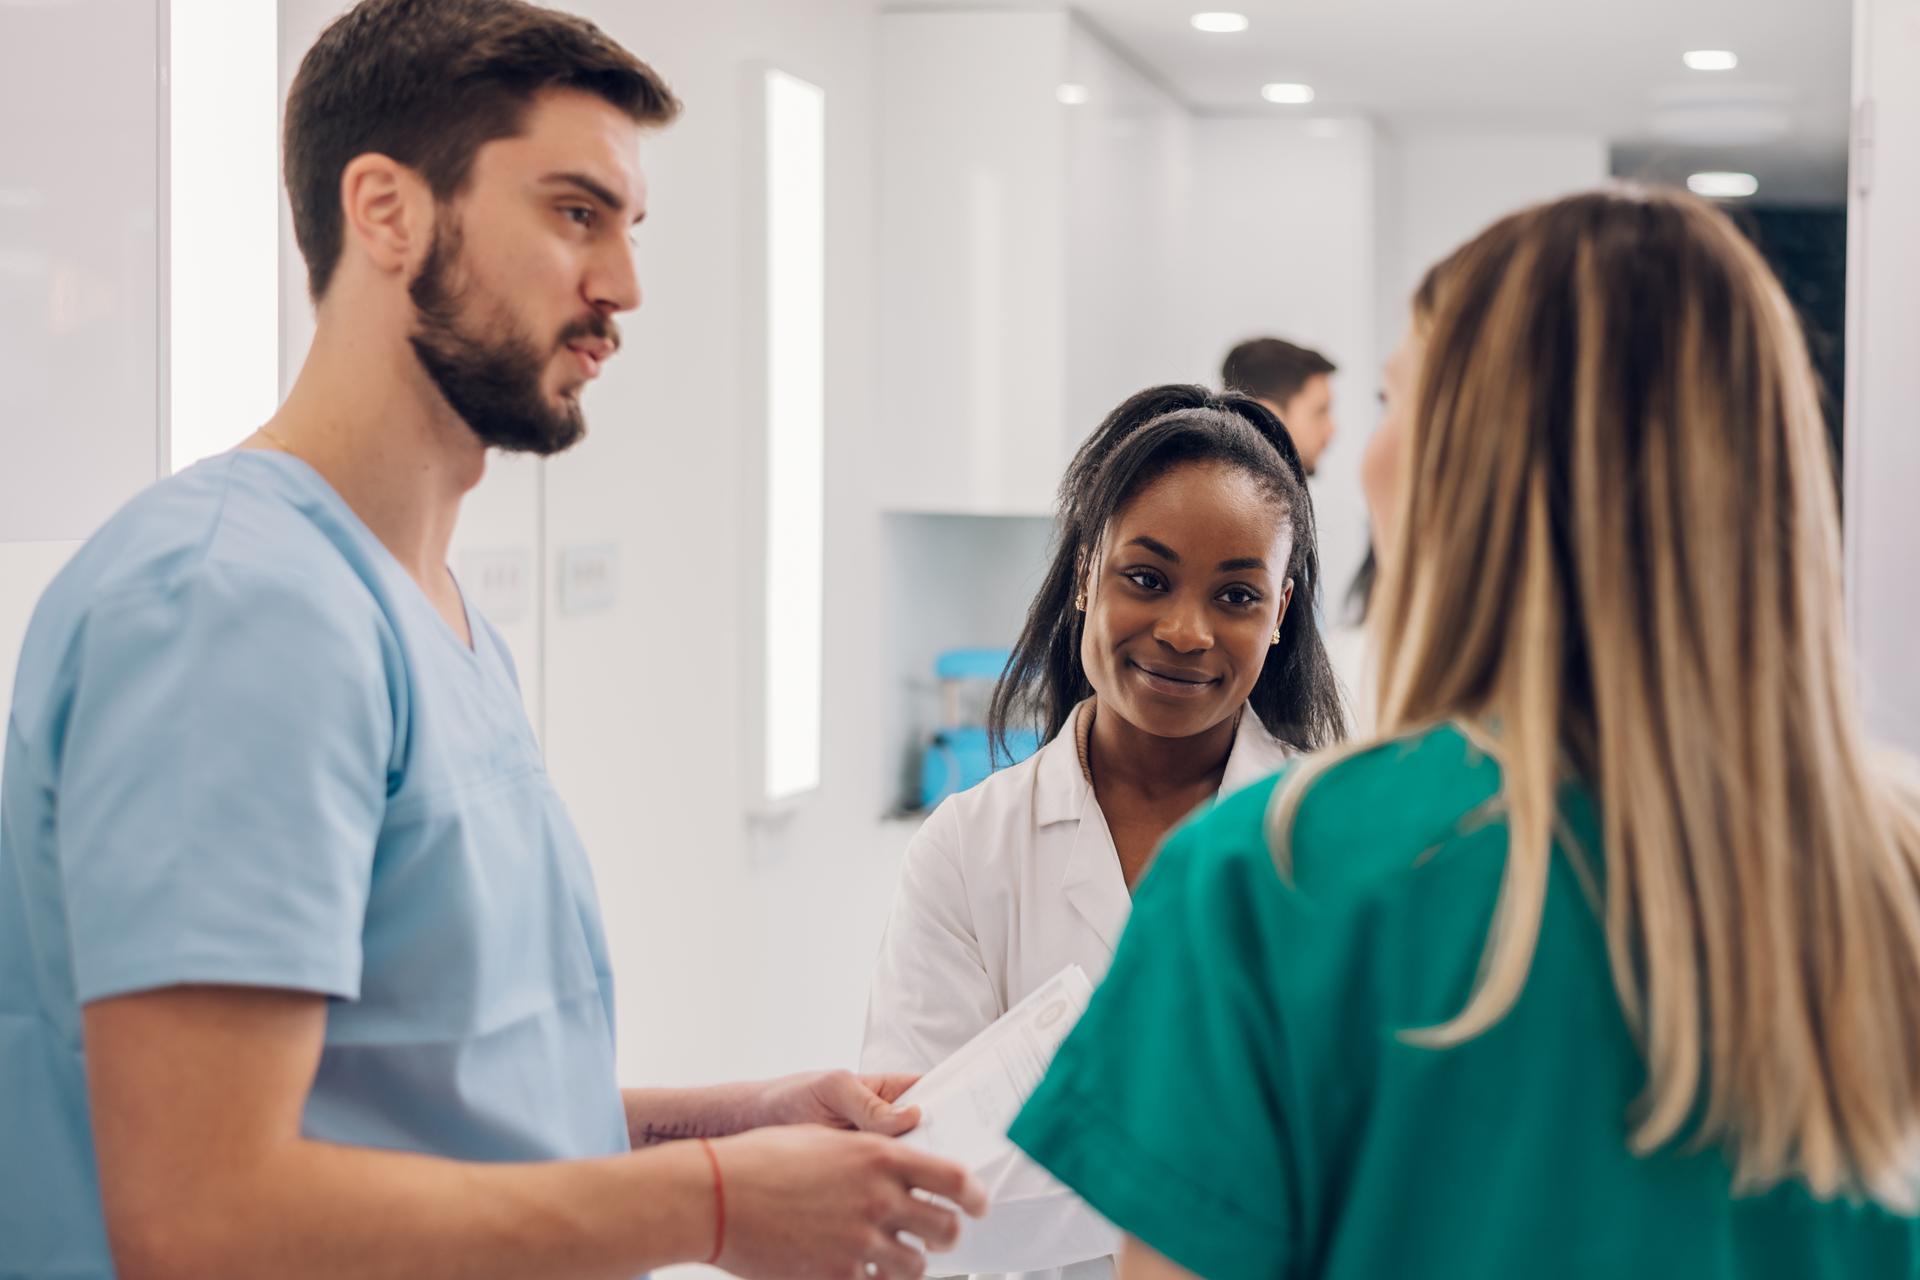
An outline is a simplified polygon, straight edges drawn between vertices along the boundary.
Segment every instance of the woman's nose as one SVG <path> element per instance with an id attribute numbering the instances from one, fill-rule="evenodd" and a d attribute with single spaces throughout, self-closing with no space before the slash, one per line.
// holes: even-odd
<path id="1" fill-rule="evenodd" d="M 1185 653 L 1201 651 L 1212 647 L 1212 635 L 1206 621 L 1204 607 L 1198 604 L 1173 601 L 1161 615 L 1154 629 L 1155 639 L 1178 652 Z"/>

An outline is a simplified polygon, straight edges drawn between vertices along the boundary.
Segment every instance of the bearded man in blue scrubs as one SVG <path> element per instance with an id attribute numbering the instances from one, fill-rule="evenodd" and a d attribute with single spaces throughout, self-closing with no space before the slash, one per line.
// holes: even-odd
<path id="1" fill-rule="evenodd" d="M 367 0 L 332 25 L 305 58 L 286 107 L 286 181 L 319 322 L 311 353 L 285 405 L 246 445 L 158 484 L 115 515 L 47 591 L 28 631 L 7 731 L 0 838 L 0 1275 L 38 1277 L 617 1277 L 676 1262 L 712 1260 L 743 1275 L 918 1276 L 925 1262 L 900 1232 L 937 1247 L 954 1239 L 956 1219 L 917 1190 L 984 1212 L 983 1193 L 962 1170 L 889 1141 L 917 1118 L 892 1103 L 907 1081 L 831 1073 L 709 1089 L 620 1091 L 615 1076 L 611 978 L 589 866 L 528 728 L 506 646 L 463 601 L 444 561 L 462 496 L 481 479 L 488 447 L 554 454 L 584 434 L 579 393 L 620 346 L 614 316 L 639 305 L 630 235 L 646 204 L 637 141 L 679 108 L 655 73 L 587 22 L 512 0 Z"/>

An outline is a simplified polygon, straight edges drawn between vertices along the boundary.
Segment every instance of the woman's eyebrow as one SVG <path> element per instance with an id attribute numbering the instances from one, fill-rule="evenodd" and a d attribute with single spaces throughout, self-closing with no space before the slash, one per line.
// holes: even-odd
<path id="1" fill-rule="evenodd" d="M 1126 546 L 1139 546 L 1160 557 L 1173 563 L 1179 563 L 1181 558 L 1177 553 L 1165 544 L 1147 535 L 1141 535 L 1130 540 Z"/>
<path id="2" fill-rule="evenodd" d="M 1219 563 L 1216 571 L 1221 572 L 1260 569 L 1268 568 L 1263 558 L 1255 557 L 1242 557 L 1225 560 Z"/>

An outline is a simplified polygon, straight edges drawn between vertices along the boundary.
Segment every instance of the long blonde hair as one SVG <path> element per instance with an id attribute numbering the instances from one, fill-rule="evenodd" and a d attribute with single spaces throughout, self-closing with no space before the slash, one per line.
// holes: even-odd
<path id="1" fill-rule="evenodd" d="M 1643 1154 L 1685 1135 L 1728 1148 L 1741 1191 L 1799 1179 L 1818 1197 L 1865 1196 L 1902 1211 L 1915 1209 L 1914 1140 L 1920 1113 L 1920 788 L 1865 749 L 1843 625 L 1837 502 L 1815 384 L 1794 313 L 1760 256 L 1723 215 L 1691 197 L 1621 189 L 1566 198 L 1500 220 L 1439 268 L 1407 449 L 1398 523 L 1376 597 L 1381 738 L 1452 720 L 1472 727 L 1498 759 L 1511 847 L 1479 977 L 1460 1014 L 1411 1038 L 1444 1047 L 1478 1036 L 1510 1011 L 1527 978 L 1541 926 L 1563 769 L 1582 775 L 1598 797 L 1604 833 L 1604 913 L 1613 982 L 1650 1069 L 1629 1140 Z M 1287 836 L 1308 782 L 1347 751 L 1314 763 L 1275 799 L 1275 856 L 1290 870 Z"/>

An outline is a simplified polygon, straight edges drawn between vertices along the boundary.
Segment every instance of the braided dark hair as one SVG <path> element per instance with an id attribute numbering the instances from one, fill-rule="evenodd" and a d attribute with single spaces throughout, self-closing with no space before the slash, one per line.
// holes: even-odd
<path id="1" fill-rule="evenodd" d="M 1116 512 L 1141 489 L 1176 466 L 1199 462 L 1226 462 L 1260 481 L 1284 507 L 1293 533 L 1288 573 L 1295 590 L 1280 626 L 1280 640 L 1268 655 L 1248 702 L 1275 738 L 1298 750 L 1320 749 L 1345 737 L 1345 721 L 1337 683 L 1319 631 L 1320 571 L 1312 506 L 1299 453 L 1278 417 L 1252 397 L 1175 383 L 1138 392 L 1113 411 L 1077 452 L 1061 483 L 1051 563 L 991 701 L 987 726 L 996 756 L 1006 759 L 1008 729 L 1032 724 L 1047 741 L 1059 732 L 1074 707 L 1093 692 L 1079 658 L 1083 619 L 1073 602 L 1102 533 Z"/>

